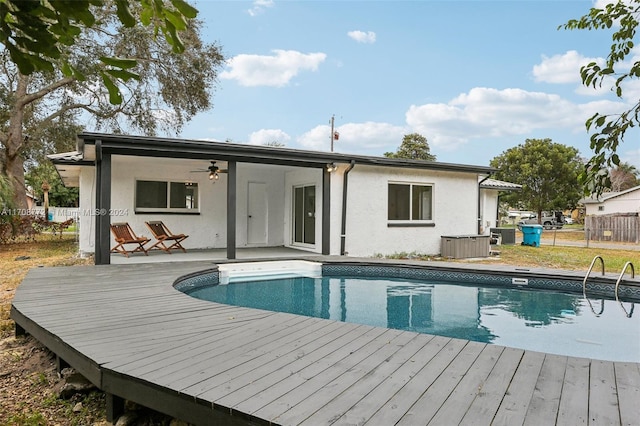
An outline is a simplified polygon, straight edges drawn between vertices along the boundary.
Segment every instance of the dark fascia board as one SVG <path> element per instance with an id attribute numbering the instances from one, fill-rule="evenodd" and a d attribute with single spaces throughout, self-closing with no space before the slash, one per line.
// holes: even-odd
<path id="1" fill-rule="evenodd" d="M 515 192 L 520 191 L 523 189 L 520 187 L 511 187 L 488 185 L 484 185 L 484 184 L 480 186 L 482 189 L 486 189 L 502 191 L 508 192 L 512 191 Z"/>
<path id="2" fill-rule="evenodd" d="M 79 160 L 59 159 L 49 159 L 49 161 L 55 165 L 63 165 L 84 166 L 93 166 L 96 164 L 92 161 L 84 160 Z"/>
<path id="3" fill-rule="evenodd" d="M 488 174 L 496 171 L 495 168 L 482 166 L 400 159 L 303 150 L 287 148 L 197 140 L 93 133 L 84 132 L 78 135 L 78 147 L 83 147 L 87 144 L 94 146 L 97 140 L 101 141 L 102 149 L 114 154 L 156 157 L 182 158 L 199 159 L 296 166 L 305 167 L 323 167 L 328 163 L 343 163 L 347 164 L 353 161 L 358 164 L 380 166 L 466 172 L 471 173 Z"/>

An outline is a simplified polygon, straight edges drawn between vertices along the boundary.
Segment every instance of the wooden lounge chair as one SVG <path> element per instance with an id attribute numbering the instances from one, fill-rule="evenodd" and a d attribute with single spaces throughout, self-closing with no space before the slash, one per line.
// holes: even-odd
<path id="1" fill-rule="evenodd" d="M 128 223 L 113 223 L 109 226 L 117 244 L 111 249 L 111 252 L 115 252 L 123 254 L 128 258 L 130 253 L 141 252 L 148 256 L 147 249 L 143 246 L 152 240 L 143 236 L 138 237 L 133 231 Z M 134 250 L 127 250 L 126 245 L 134 245 Z"/>
<path id="2" fill-rule="evenodd" d="M 180 249 L 186 253 L 186 249 L 180 243 L 188 237 L 188 235 L 182 234 L 173 234 L 162 221 L 148 221 L 150 222 L 145 222 L 154 237 L 157 241 L 148 250 L 155 249 L 153 248 L 159 249 L 171 254 L 171 249 Z"/>

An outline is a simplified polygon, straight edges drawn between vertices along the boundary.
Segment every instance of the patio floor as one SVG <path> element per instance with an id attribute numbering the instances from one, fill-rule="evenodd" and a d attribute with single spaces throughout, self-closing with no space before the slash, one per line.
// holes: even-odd
<path id="1" fill-rule="evenodd" d="M 640 364 L 612 362 L 560 356 L 462 340 L 205 302 L 188 296 L 174 289 L 172 284 L 178 277 L 213 267 L 211 260 L 180 263 L 178 253 L 121 258 L 131 264 L 77 267 L 38 268 L 30 271 L 14 297 L 11 316 L 20 328 L 28 332 L 108 394 L 110 421 L 125 398 L 197 425 L 230 424 L 334 425 L 361 424 L 374 425 L 463 424 L 486 425 L 541 425 L 636 424 L 640 418 Z M 138 259 L 161 259 L 162 263 L 136 263 Z"/>
<path id="2" fill-rule="evenodd" d="M 128 264 L 149 263 L 172 262 L 197 261 L 207 261 L 218 262 L 227 261 L 227 253 L 225 248 L 220 249 L 188 249 L 186 253 L 179 250 L 172 250 L 170 254 L 160 250 L 153 250 L 148 252 L 148 256 L 141 253 L 134 253 L 127 258 L 123 254 L 112 253 L 110 257 L 111 264 Z M 236 248 L 236 254 L 237 260 L 288 258 L 297 258 L 315 256 L 319 255 L 313 252 L 280 246 L 278 247 Z"/>

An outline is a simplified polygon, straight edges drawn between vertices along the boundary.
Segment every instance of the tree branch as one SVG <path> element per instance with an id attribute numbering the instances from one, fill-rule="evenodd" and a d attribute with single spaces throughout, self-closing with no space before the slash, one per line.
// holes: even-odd
<path id="1" fill-rule="evenodd" d="M 18 100 L 18 104 L 23 106 L 31 103 L 37 100 L 42 98 L 52 92 L 73 82 L 77 80 L 73 77 L 66 77 L 62 79 L 55 82 L 48 86 L 44 87 L 36 92 L 29 94 Z"/>

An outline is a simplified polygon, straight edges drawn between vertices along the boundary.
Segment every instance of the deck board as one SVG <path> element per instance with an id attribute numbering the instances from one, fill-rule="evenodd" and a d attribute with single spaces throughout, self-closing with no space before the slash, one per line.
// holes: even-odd
<path id="1" fill-rule="evenodd" d="M 208 398 L 212 400 L 218 400 L 222 397 L 241 390 L 245 386 L 250 386 L 251 392 L 256 393 L 261 389 L 260 384 L 264 381 L 269 385 L 272 381 L 264 378 L 285 368 L 291 371 L 295 366 L 295 362 L 302 358 L 311 358 L 313 352 L 321 349 L 325 345 L 335 339 L 345 335 L 351 329 L 342 327 L 339 322 L 329 323 L 316 321 L 312 326 L 306 329 L 303 336 L 295 337 L 294 341 L 265 352 L 245 363 L 236 365 L 224 371 L 218 372 L 203 381 L 181 389 L 184 393 L 200 395 L 206 392 Z"/>
<path id="2" fill-rule="evenodd" d="M 591 362 L 589 406 L 589 421 L 595 424 L 609 425 L 612 424 L 621 424 L 620 415 L 617 400 L 617 394 L 614 370 L 614 363 L 605 361 L 595 360 Z"/>
<path id="3" fill-rule="evenodd" d="M 525 425 L 556 424 L 558 409 L 568 358 L 555 355 L 546 355 L 535 387 L 525 420 Z"/>
<path id="4" fill-rule="evenodd" d="M 582 358 L 569 358 L 568 361 L 564 379 L 557 421 L 558 425 L 576 426 L 588 424 L 589 374 L 589 360 Z"/>
<path id="5" fill-rule="evenodd" d="M 621 420 L 621 424 L 626 425 L 631 425 L 638 422 L 640 418 L 640 365 L 633 363 L 614 363 L 616 376 L 616 382 L 618 390 L 618 394 Z"/>
<path id="6" fill-rule="evenodd" d="M 412 341 L 414 337 L 413 333 L 397 332 L 390 336 L 386 332 L 370 344 L 362 348 L 366 356 L 358 362 L 353 362 L 348 358 L 335 365 L 333 371 L 339 366 L 346 369 L 340 374 L 324 374 L 315 377 L 319 380 L 313 380 L 299 388 L 315 387 L 314 392 L 308 397 L 278 417 L 279 420 L 287 424 L 325 424 L 327 418 L 331 418 L 338 412 L 342 412 L 352 406 L 343 402 L 348 389 L 364 377 L 373 375 L 382 363 L 386 363 L 400 348 Z M 318 411 L 318 407 L 323 407 L 333 400 L 334 409 Z M 311 414 L 317 414 L 313 419 Z M 332 380 L 328 381 L 329 376 Z"/>
<path id="7" fill-rule="evenodd" d="M 255 411 L 270 403 L 305 381 L 307 377 L 312 377 L 332 363 L 336 362 L 341 350 L 350 349 L 355 349 L 365 341 L 369 340 L 371 335 L 380 331 L 349 323 L 349 327 L 333 330 L 317 339 L 309 347 L 286 358 L 288 362 L 285 366 L 273 366 L 266 364 L 255 373 L 261 376 L 250 382 L 248 377 L 243 377 L 230 383 L 225 383 L 219 386 L 217 381 L 213 380 L 182 390 L 203 398 L 218 401 L 222 396 L 227 396 L 227 400 L 233 403 L 239 403 L 252 397 Z"/>
<path id="8" fill-rule="evenodd" d="M 356 424 L 378 425 L 453 424 L 537 425 L 542 424 L 635 424 L 640 416 L 640 364 L 611 362 L 567 357 L 455 339 L 211 303 L 194 299 L 174 289 L 171 284 L 181 276 L 213 267 L 210 262 L 59 268 L 37 268 L 30 271 L 13 298 L 12 316 L 47 345 L 58 348 L 92 374 L 92 379 L 109 392 L 205 426 L 226 418 L 287 425 Z"/>
<path id="9" fill-rule="evenodd" d="M 360 399 L 337 419 L 337 423 L 352 424 L 363 424 L 376 414 L 377 411 L 383 406 L 419 372 L 425 363 L 432 359 L 450 339 L 440 336 L 422 335 L 417 337 L 414 343 L 423 345 L 418 350 L 392 373 L 385 377 L 383 381 Z"/>
<path id="10" fill-rule="evenodd" d="M 414 335 L 410 341 L 400 347 L 390 356 L 377 365 L 369 372 L 333 398 L 331 401 L 323 406 L 302 422 L 299 424 L 306 425 L 316 425 L 334 417 L 336 413 L 344 413 L 352 408 L 372 391 L 383 384 L 388 377 L 392 376 L 404 365 L 419 351 L 425 346 L 426 340 Z"/>
<path id="11" fill-rule="evenodd" d="M 535 390 L 536 383 L 544 361 L 545 356 L 543 353 L 531 351 L 525 351 L 519 365 L 505 394 L 501 404 L 494 418 L 495 424 L 504 425 L 520 425 L 524 424 L 527 411 Z"/>
<path id="12" fill-rule="evenodd" d="M 477 393 L 469 405 L 469 408 L 460 420 L 460 425 L 490 424 L 492 423 L 512 379 L 515 371 L 522 359 L 524 351 L 519 349 L 505 348 L 501 354 L 494 367 L 489 373 L 488 377 L 482 379 L 478 385 Z"/>

